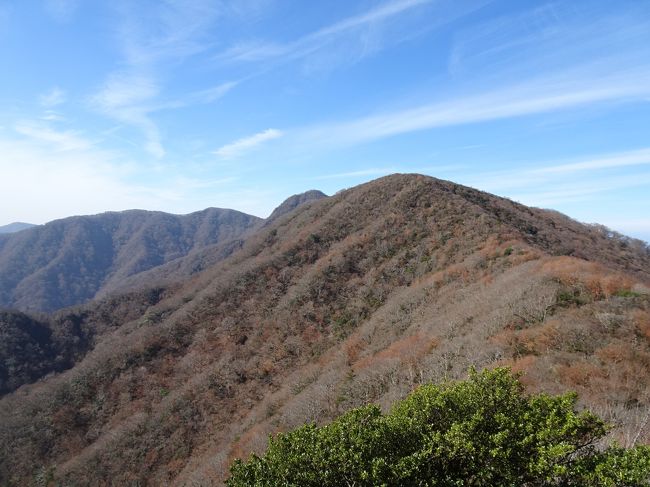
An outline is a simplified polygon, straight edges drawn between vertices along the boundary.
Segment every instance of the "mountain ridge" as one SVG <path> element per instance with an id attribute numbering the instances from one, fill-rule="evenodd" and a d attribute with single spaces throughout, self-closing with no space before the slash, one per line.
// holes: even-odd
<path id="1" fill-rule="evenodd" d="M 607 412 L 605 419 L 618 425 L 614 433 L 621 442 L 631 440 L 642 425 L 650 363 L 650 251 L 640 242 L 615 236 L 552 212 L 531 208 L 469 188 L 420 175 L 392 175 L 298 207 L 270 225 L 253 232 L 236 251 L 167 292 L 162 299 L 104 334 L 94 347 L 75 367 L 0 398 L 0 446 L 16 454 L 0 460 L 0 478 L 19 483 L 46 465 L 56 481 L 73 484 L 221 485 L 233 459 L 264 450 L 266 435 L 312 421 L 323 423 L 352 407 L 374 401 L 386 408 L 418 384 L 463 376 L 470 366 L 509 365 L 524 372 L 528 388 L 550 392 L 577 389 L 586 405 Z M 649 441 L 650 432 L 640 431 L 639 441 Z"/>
<path id="2" fill-rule="evenodd" d="M 286 199 L 276 208 L 273 211 L 266 220 L 265 223 L 267 226 L 279 218 L 289 213 L 299 206 L 307 202 L 316 201 L 320 199 L 327 198 L 327 195 L 321 191 L 312 189 L 305 192 L 293 195 Z"/>
<path id="3" fill-rule="evenodd" d="M 243 236 L 248 232 L 283 215 L 297 206 L 327 196 L 318 191 L 313 190 L 288 197 L 266 220 L 231 209 L 210 208 L 183 215 L 144 210 L 111 211 L 95 215 L 83 215 L 59 219 L 18 234 L 0 234 L 0 307 L 15 308 L 25 311 L 51 311 L 81 304 L 93 298 L 100 298 L 122 290 L 127 291 L 147 284 L 149 279 L 169 279 L 172 274 L 185 278 L 224 258 L 241 245 Z"/>
<path id="4" fill-rule="evenodd" d="M 18 232 L 27 229 L 37 226 L 37 225 L 29 223 L 21 222 L 13 222 L 6 225 L 0 226 L 0 234 L 9 234 Z"/>
<path id="5" fill-rule="evenodd" d="M 14 234 L 0 236 L 0 306 L 15 307 L 24 311 L 50 311 L 78 304 L 119 286 L 119 282 L 125 278 L 182 256 L 194 249 L 236 237 L 262 220 L 256 217 L 232 210 L 212 208 L 181 216 L 158 212 L 132 210 L 66 218 Z"/>

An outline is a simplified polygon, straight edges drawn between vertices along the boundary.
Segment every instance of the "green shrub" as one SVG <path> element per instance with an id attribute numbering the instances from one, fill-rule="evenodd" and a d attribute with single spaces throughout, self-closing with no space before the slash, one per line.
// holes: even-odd
<path id="1" fill-rule="evenodd" d="M 650 486 L 650 447 L 644 446 L 628 450 L 613 446 L 603 450 L 593 445 L 606 434 L 606 427 L 602 420 L 588 411 L 576 412 L 576 394 L 556 396 L 541 394 L 532 396 L 526 395 L 520 382 L 508 369 L 500 368 L 479 373 L 472 371 L 468 380 L 454 383 L 421 386 L 384 416 L 378 406 L 370 405 L 350 411 L 330 424 L 320 427 L 308 424 L 291 432 L 272 437 L 266 454 L 262 456 L 252 455 L 246 463 L 238 459 L 232 466 L 227 486 L 299 486 L 303 487 L 378 486 Z"/>
<path id="2" fill-rule="evenodd" d="M 614 293 L 614 296 L 627 298 L 634 297 L 638 297 L 642 296 L 642 294 L 628 289 L 622 289 Z"/>

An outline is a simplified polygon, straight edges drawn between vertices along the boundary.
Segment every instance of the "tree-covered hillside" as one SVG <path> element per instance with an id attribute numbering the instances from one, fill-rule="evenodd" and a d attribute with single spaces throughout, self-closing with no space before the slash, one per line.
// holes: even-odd
<path id="1" fill-rule="evenodd" d="M 507 365 L 526 374 L 521 378 L 529 393 L 561 394 L 574 389 L 579 395 L 578 408 L 587 407 L 613 426 L 609 435 L 625 447 L 650 443 L 648 422 L 650 358 L 650 253 L 645 245 L 572 220 L 557 213 L 532 208 L 445 181 L 417 175 L 394 175 L 303 205 L 251 233 L 230 255 L 164 291 L 154 302 L 136 300 L 133 313 L 103 317 L 96 302 L 88 304 L 93 329 L 103 329 L 91 350 L 70 369 L 0 397 L 0 484 L 23 486 L 45 473 L 62 485 L 223 485 L 233 460 L 266 451 L 268 434 L 294 430 L 305 423 L 328 424 L 346 412 L 373 402 L 385 410 L 408 395 L 416 385 L 460 379 L 472 365 L 479 370 Z"/>
<path id="2" fill-rule="evenodd" d="M 14 234 L 0 235 L 0 307 L 15 308 L 25 311 L 51 311 L 78 304 L 120 288 L 125 279 L 184 256 L 193 251 L 215 244 L 237 238 L 260 222 L 259 218 L 232 210 L 210 208 L 203 211 L 182 215 L 136 210 L 106 213 L 98 215 L 73 217 L 55 221 Z"/>

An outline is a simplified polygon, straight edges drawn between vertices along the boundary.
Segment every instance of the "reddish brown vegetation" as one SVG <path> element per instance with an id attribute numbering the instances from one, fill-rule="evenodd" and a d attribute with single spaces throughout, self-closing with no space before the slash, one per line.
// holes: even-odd
<path id="1" fill-rule="evenodd" d="M 111 484 L 190 485 L 219 484 L 233 458 L 264 448 L 267 433 L 291 428 L 308 421 L 327 421 L 349 408 L 374 400 L 386 407 L 420 383 L 462 376 L 469 366 L 485 367 L 508 362 L 525 373 L 528 386 L 553 392 L 576 387 L 586 403 L 616 423 L 621 437 L 640 425 L 639 408 L 650 406 L 647 379 L 650 375 L 649 296 L 632 292 L 637 284 L 650 282 L 650 255 L 646 247 L 594 227 L 586 227 L 555 213 L 529 208 L 467 188 L 420 176 L 399 175 L 382 179 L 298 208 L 249 238 L 240 251 L 182 285 L 139 317 L 126 319 L 120 328 L 104 335 L 94 350 L 70 371 L 19 391 L 0 400 L 0 447 L 15 453 L 0 460 L 0 478 L 10 483 L 24 484 L 44 467 L 63 484 Z M 638 441 L 647 441 L 650 433 L 644 430 Z"/>

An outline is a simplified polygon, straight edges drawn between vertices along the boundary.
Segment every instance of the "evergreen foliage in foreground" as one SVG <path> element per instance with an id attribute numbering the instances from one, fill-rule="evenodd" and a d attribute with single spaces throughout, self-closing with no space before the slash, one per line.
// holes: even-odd
<path id="1" fill-rule="evenodd" d="M 371 405 L 350 411 L 330 424 L 320 427 L 308 424 L 291 432 L 271 438 L 267 453 L 261 457 L 254 455 L 246 462 L 238 460 L 232 466 L 228 487 L 253 486 L 337 486 L 581 486 L 626 487 L 650 485 L 650 445 L 626 449 L 613 445 L 600 450 L 594 445 L 607 433 L 603 420 L 588 411 L 576 412 L 576 395 L 571 393 L 559 396 L 525 394 L 521 383 L 508 369 L 500 368 L 479 373 L 471 371 L 469 379 L 461 382 L 421 386 L 384 416 L 378 406 Z"/>

